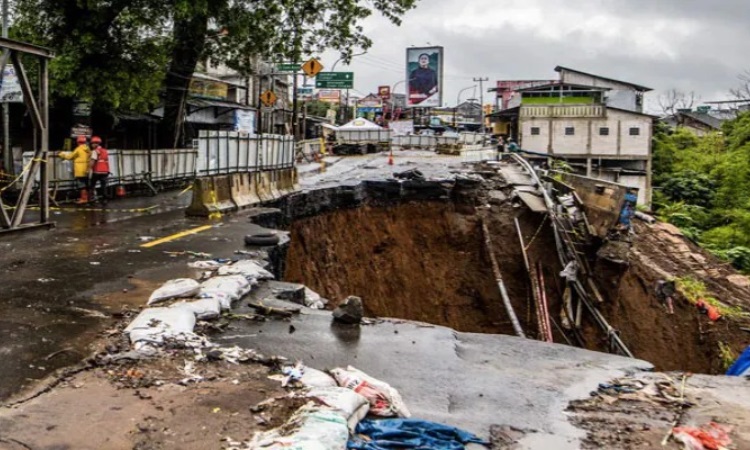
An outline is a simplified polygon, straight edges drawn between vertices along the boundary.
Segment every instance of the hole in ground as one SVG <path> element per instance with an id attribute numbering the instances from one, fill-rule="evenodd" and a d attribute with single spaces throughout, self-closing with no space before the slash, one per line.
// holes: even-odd
<path id="1" fill-rule="evenodd" d="M 482 239 L 481 222 L 477 216 L 460 213 L 452 203 L 426 202 L 414 202 L 382 207 L 366 206 L 355 209 L 341 210 L 295 221 L 291 227 L 291 243 L 286 259 L 285 280 L 305 284 L 331 300 L 334 305 L 349 295 L 362 297 L 367 316 L 401 318 L 450 327 L 459 331 L 501 334 L 512 334 L 513 330 L 503 306 Z M 525 291 L 525 280 L 509 277 L 506 281 L 509 291 Z M 509 272 L 518 272 L 518 258 Z"/>

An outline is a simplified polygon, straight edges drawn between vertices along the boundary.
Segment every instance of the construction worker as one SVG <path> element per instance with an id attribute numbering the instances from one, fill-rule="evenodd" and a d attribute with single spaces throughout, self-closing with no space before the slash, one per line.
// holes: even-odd
<path id="1" fill-rule="evenodd" d="M 97 198 L 96 191 L 97 184 L 101 184 L 100 199 L 102 203 L 106 203 L 106 195 L 107 179 L 110 173 L 109 158 L 108 152 L 105 148 L 101 146 L 102 140 L 97 136 L 93 136 L 91 140 L 90 170 L 91 176 L 90 190 L 93 198 Z"/>
<path id="2" fill-rule="evenodd" d="M 80 188 L 80 196 L 76 203 L 80 204 L 84 204 L 88 203 L 89 166 L 89 162 L 91 151 L 87 144 L 87 140 L 85 136 L 77 136 L 77 147 L 71 152 L 62 152 L 58 153 L 58 157 L 67 160 L 73 160 L 74 164 L 74 176 Z"/>

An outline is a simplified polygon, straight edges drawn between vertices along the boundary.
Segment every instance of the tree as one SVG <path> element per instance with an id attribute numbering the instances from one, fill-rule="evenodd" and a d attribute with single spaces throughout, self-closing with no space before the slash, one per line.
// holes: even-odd
<path id="1" fill-rule="evenodd" d="M 750 69 L 749 69 L 738 75 L 739 83 L 737 87 L 730 90 L 731 95 L 735 97 L 738 100 L 746 100 L 750 101 Z"/>
<path id="2" fill-rule="evenodd" d="M 17 37 L 53 48 L 58 55 L 52 71 L 53 94 L 90 100 L 97 110 L 127 109 L 144 111 L 156 104 L 157 93 L 162 92 L 165 109 L 161 132 L 163 146 L 174 147 L 180 143 L 190 83 L 198 63 L 209 53 L 213 61 L 225 63 L 243 74 L 253 73 L 253 56 L 275 61 L 282 59 L 299 61 L 305 56 L 331 49 L 339 51 L 344 61 L 349 61 L 354 51 L 371 47 L 371 40 L 365 36 L 361 21 L 377 11 L 398 25 L 403 14 L 414 7 L 417 0 L 86 0 L 17 0 L 15 28 Z"/>
<path id="3" fill-rule="evenodd" d="M 678 121 L 678 125 L 681 125 L 681 121 L 678 114 L 679 110 L 692 110 L 693 107 L 699 100 L 693 91 L 686 93 L 675 89 L 671 89 L 659 97 L 659 104 L 664 116 L 674 116 Z"/>

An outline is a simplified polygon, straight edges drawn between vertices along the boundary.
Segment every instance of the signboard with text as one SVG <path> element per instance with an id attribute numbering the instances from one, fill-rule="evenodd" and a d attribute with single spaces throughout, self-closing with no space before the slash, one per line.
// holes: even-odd
<path id="1" fill-rule="evenodd" d="M 352 89 L 354 80 L 354 72 L 319 72 L 316 77 L 316 88 L 323 89 Z"/>
<path id="2" fill-rule="evenodd" d="M 0 102 L 16 102 L 23 103 L 23 95 L 19 80 L 14 67 L 12 64 L 7 64 L 3 72 L 2 86 L 0 88 Z"/>

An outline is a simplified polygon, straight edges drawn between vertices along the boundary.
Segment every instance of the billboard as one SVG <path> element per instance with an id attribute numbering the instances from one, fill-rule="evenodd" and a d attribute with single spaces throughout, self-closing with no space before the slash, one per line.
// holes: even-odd
<path id="1" fill-rule="evenodd" d="M 378 89 L 378 93 L 379 97 L 385 100 L 387 100 L 391 98 L 391 90 L 390 86 L 379 86 Z"/>
<path id="2" fill-rule="evenodd" d="M 249 110 L 244 110 L 238 109 L 234 111 L 234 131 L 237 131 L 251 135 L 255 135 L 255 122 L 256 116 L 255 111 Z"/>
<path id="3" fill-rule="evenodd" d="M 443 54 L 443 47 L 422 47 L 416 48 L 412 47 L 407 49 L 406 53 L 407 107 L 440 107 L 442 103 Z"/>
<path id="4" fill-rule="evenodd" d="M 323 102 L 332 103 L 339 103 L 341 98 L 341 90 L 318 90 L 318 100 Z"/>

